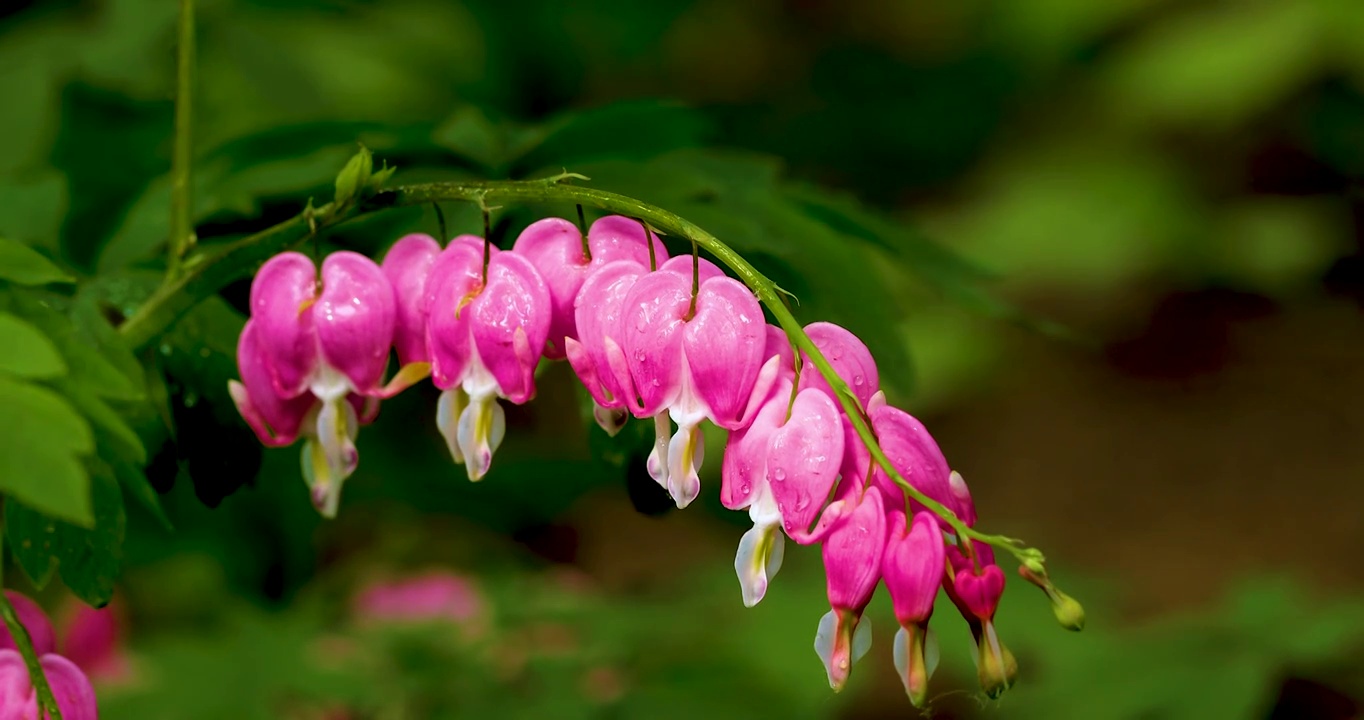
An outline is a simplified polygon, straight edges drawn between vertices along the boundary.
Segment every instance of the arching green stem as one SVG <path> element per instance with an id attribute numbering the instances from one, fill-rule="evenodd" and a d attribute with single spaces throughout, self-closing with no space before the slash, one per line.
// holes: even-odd
<path id="1" fill-rule="evenodd" d="M 486 207 L 488 202 L 515 203 L 571 202 L 638 219 L 664 233 L 695 243 L 735 273 L 771 312 L 798 352 L 803 352 L 829 384 L 878 466 L 912 499 L 943 519 L 958 536 L 990 544 L 1013 554 L 1027 567 L 1041 568 L 1045 557 L 1037 549 L 1025 547 L 1016 539 L 981 532 L 964 524 L 951 510 L 914 488 L 890 463 L 866 421 L 865 410 L 783 302 L 780 288 L 731 248 L 700 227 L 668 210 L 616 193 L 568 184 L 572 180 L 587 180 L 581 175 L 566 173 L 539 181 L 444 182 L 401 186 L 378 192 L 355 208 L 344 208 L 334 217 L 330 205 L 314 210 L 314 223 L 319 230 L 357 216 L 392 207 L 404 207 L 441 201 L 464 200 Z M 301 216 L 236 242 L 206 259 L 163 287 L 120 330 L 134 348 L 149 343 L 201 298 L 213 293 L 267 258 L 307 236 L 308 226 Z"/>
<path id="2" fill-rule="evenodd" d="M 36 691 L 39 707 L 46 713 L 39 713 L 53 720 L 61 720 L 61 713 L 51 688 L 42 669 L 40 660 L 27 630 L 22 624 L 12 604 L 4 593 L 0 591 L 0 617 L 24 660 L 32 686 Z M 3 541 L 3 527 L 0 527 L 0 545 Z M 3 500 L 0 498 L 0 513 L 3 513 Z M 0 550 L 0 561 L 4 553 Z"/>

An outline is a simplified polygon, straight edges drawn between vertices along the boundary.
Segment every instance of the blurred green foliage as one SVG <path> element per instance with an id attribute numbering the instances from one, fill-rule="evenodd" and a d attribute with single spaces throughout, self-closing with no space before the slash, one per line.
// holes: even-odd
<path id="1" fill-rule="evenodd" d="M 1001 299 L 1058 296 L 1097 306 L 1138 285 L 1222 285 L 1290 301 L 1351 248 L 1349 191 L 1364 174 L 1364 8 L 1352 0 L 1220 3 L 952 0 L 906 3 L 666 1 L 662 2 L 205 0 L 199 4 L 193 219 L 203 247 L 233 240 L 335 196 L 334 178 L 361 141 L 405 181 L 538 177 L 563 169 L 681 214 L 733 245 L 797 298 L 800 318 L 836 320 L 868 340 L 893 399 L 924 409 L 974 391 L 1000 362 L 1000 319 L 1064 337 L 1062 329 Z M 134 686 L 104 689 L 105 717 L 320 717 L 343 705 L 366 717 L 853 717 L 887 681 L 888 608 L 874 605 L 878 643 L 847 695 L 831 698 L 809 644 L 824 601 L 814 553 L 793 553 L 768 599 L 752 612 L 740 608 L 725 546 L 696 564 L 673 559 L 687 549 L 629 539 L 655 570 L 645 587 L 565 589 L 525 547 L 525 534 L 558 521 L 596 491 L 651 502 L 629 475 L 648 447 L 641 423 L 610 444 L 591 425 L 563 367 L 546 370 L 536 404 L 508 412 L 509 436 L 489 481 L 470 486 L 450 464 L 431 421 L 432 393 L 418 389 L 385 404 L 382 420 L 360 435 L 361 469 L 348 484 L 342 520 L 327 528 L 309 507 L 293 449 L 262 452 L 227 398 L 247 286 L 241 281 L 197 307 L 155 346 L 135 355 L 112 331 L 158 284 L 168 229 L 175 4 L 146 0 L 12 3 L 0 10 L 0 268 L 0 475 L 10 556 L 37 587 L 55 576 L 87 603 L 107 603 L 123 567 L 141 673 Z M 1009 717 L 1243 717 L 1265 714 L 1278 676 L 1358 658 L 1364 613 L 1351 601 L 1312 610 L 1283 584 L 1253 584 L 1216 609 L 1147 628 L 1123 628 L 1116 601 L 1091 603 L 1092 629 L 1074 638 L 1049 625 L 1041 601 L 1012 592 L 999 623 L 1024 667 L 1021 685 L 990 712 Z M 492 634 L 455 652 L 447 635 L 378 632 L 358 626 L 344 605 L 366 568 L 447 564 L 477 579 L 496 614 Z M 404 232 L 436 232 L 435 212 L 409 208 L 332 231 L 322 245 L 377 254 Z M 945 606 L 937 621 L 947 657 L 939 685 L 950 693 L 974 686 L 962 629 Z M 499 208 L 493 235 L 504 243 L 545 213 L 572 217 L 573 207 Z M 538 647 L 534 629 L 549 624 L 578 639 L 559 655 Z M 444 207 L 451 233 L 482 231 L 475 207 Z M 707 453 L 714 468 L 724 438 L 709 433 Z M 739 517 L 710 530 L 737 541 Z"/>

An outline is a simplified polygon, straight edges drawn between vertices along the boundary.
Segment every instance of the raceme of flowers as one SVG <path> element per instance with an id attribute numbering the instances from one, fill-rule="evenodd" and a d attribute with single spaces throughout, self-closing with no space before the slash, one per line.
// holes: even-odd
<path id="1" fill-rule="evenodd" d="M 740 540 L 734 563 L 745 605 L 758 604 L 782 564 L 785 540 L 822 547 L 830 609 L 817 623 L 814 646 L 836 691 L 871 644 L 870 625 L 861 617 L 879 583 L 886 583 L 900 628 L 893 639 L 893 661 L 914 705 L 923 705 L 939 652 L 929 622 L 940 587 L 971 626 L 981 686 L 993 697 L 1013 683 L 1017 665 L 992 625 L 1006 579 L 988 546 L 956 537 L 947 523 L 912 501 L 872 459 L 829 384 L 765 317 L 755 294 L 711 263 L 690 255 L 670 258 L 661 242 L 637 220 L 611 215 L 595 222 L 584 237 L 576 224 L 554 217 L 528 226 L 507 251 L 474 236 L 458 236 L 443 247 L 429 235 L 407 235 L 393 244 L 380 265 L 352 251 L 333 253 L 317 268 L 307 256 L 287 251 L 267 261 L 256 276 L 237 354 L 242 381 L 229 383 L 237 408 L 264 444 L 283 447 L 303 438 L 303 472 L 316 508 L 328 518 L 336 514 L 343 482 L 357 468 L 356 433 L 376 416 L 380 402 L 428 375 L 441 392 L 435 420 L 453 458 L 474 482 L 487 475 L 506 430 L 502 402 L 524 404 L 535 396 L 535 369 L 540 361 L 566 359 L 593 399 L 597 423 L 613 436 L 629 416 L 654 423 L 656 438 L 646 469 L 682 509 L 698 497 L 704 450 L 699 424 L 706 420 L 730 432 L 721 467 L 723 505 L 748 512 L 754 525 Z M 851 331 L 819 321 L 804 329 L 858 401 L 892 466 L 919 491 L 974 526 L 976 514 L 969 490 L 919 420 L 887 403 L 869 350 Z M 400 369 L 385 383 L 390 349 L 396 351 Z"/>

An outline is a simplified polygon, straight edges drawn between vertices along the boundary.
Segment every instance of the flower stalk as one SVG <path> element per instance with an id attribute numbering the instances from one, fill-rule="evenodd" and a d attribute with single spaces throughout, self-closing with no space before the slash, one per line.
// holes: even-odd
<path id="1" fill-rule="evenodd" d="M 331 204 L 313 209 L 307 220 L 301 215 L 233 243 L 207 256 L 192 259 L 182 275 L 170 278 L 119 330 L 129 345 L 137 349 L 155 340 L 189 309 L 230 282 L 254 270 L 263 260 L 304 240 L 312 234 L 354 218 L 387 209 L 450 201 L 469 201 L 486 208 L 488 203 L 573 203 L 638 219 L 648 227 L 689 241 L 706 250 L 754 292 L 760 302 L 768 308 L 798 353 L 803 353 L 826 380 L 876 465 L 911 499 L 943 520 L 957 537 L 987 543 L 1010 553 L 1028 568 L 1043 568 L 1045 555 L 1014 538 L 982 532 L 970 526 L 948 508 L 916 489 L 896 470 L 880 446 L 866 419 L 866 410 L 804 330 L 783 301 L 781 289 L 734 250 L 697 225 L 668 210 L 616 193 L 570 184 L 574 180 L 588 180 L 580 174 L 565 172 L 545 179 L 521 181 L 441 182 L 401 186 L 379 191 L 358 203 L 347 203 L 338 208 Z"/>
<path id="2" fill-rule="evenodd" d="M 177 66 L 171 187 L 170 229 L 168 253 L 168 274 L 173 276 L 179 273 L 185 256 L 195 243 L 192 221 L 192 198 L 191 169 L 192 161 L 193 79 L 195 60 L 194 0 L 180 0 L 180 13 L 178 25 Z"/>

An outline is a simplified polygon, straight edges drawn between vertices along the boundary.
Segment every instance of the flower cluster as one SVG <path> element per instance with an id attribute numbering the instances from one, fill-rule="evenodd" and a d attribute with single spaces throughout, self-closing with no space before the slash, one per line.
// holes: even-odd
<path id="1" fill-rule="evenodd" d="M 854 662 L 870 648 L 870 629 L 861 616 L 878 584 L 885 581 L 901 628 L 894 640 L 894 662 L 913 702 L 922 705 L 938 653 L 928 622 L 941 587 L 972 627 L 981 684 L 993 696 L 1011 684 L 1017 666 L 992 625 L 1005 580 L 988 547 L 954 535 L 952 525 L 913 501 L 871 457 L 837 393 L 852 392 L 859 421 L 869 424 L 891 464 L 918 492 L 954 512 L 967 527 L 975 523 L 973 499 L 960 475 L 951 471 L 935 441 L 915 418 L 885 402 L 875 363 L 863 342 L 837 324 L 813 323 L 804 332 L 842 380 L 837 390 L 766 320 L 758 300 L 746 286 L 694 255 L 671 258 L 657 238 L 636 220 L 611 215 L 595 222 L 585 235 L 569 221 L 551 217 L 532 224 L 504 251 L 475 236 L 459 236 L 444 247 L 427 235 L 408 235 L 393 245 L 380 266 L 355 253 L 339 252 L 325 259 L 319 278 L 308 257 L 287 252 L 265 263 L 251 289 L 251 315 L 238 346 L 242 380 L 230 388 L 242 414 L 264 443 L 278 447 L 305 437 L 303 469 L 319 511 L 331 517 L 336 511 L 341 483 L 356 468 L 355 436 L 358 426 L 373 419 L 380 401 L 429 373 L 441 394 L 435 419 L 455 462 L 465 465 L 470 481 L 483 478 L 506 431 L 501 400 L 522 405 L 535 395 L 535 369 L 541 360 L 567 359 L 595 403 L 595 419 L 611 435 L 630 417 L 654 422 L 656 441 L 647 461 L 647 472 L 684 508 L 699 495 L 704 448 L 699 425 L 706 420 L 730 432 L 722 463 L 721 501 L 730 509 L 748 511 L 754 525 L 741 539 L 734 563 L 746 606 L 758 603 L 781 565 L 785 540 L 822 546 L 830 611 L 820 620 L 814 644 L 833 688 L 842 689 Z M 402 369 L 386 384 L 382 381 L 391 347 Z"/>
<path id="2" fill-rule="evenodd" d="M 722 467 L 721 501 L 730 509 L 747 509 L 754 524 L 741 540 L 735 563 L 746 606 L 758 604 L 781 565 L 785 536 L 802 545 L 821 544 L 831 610 L 820 619 L 814 645 L 835 691 L 845 686 L 853 663 L 870 649 L 870 628 L 861 617 L 879 583 L 886 583 L 900 627 L 893 644 L 895 665 L 911 699 L 917 707 L 926 701 L 927 682 L 937 663 L 937 646 L 928 624 L 940 587 L 954 601 L 972 629 L 981 684 L 992 697 L 1010 686 L 1017 664 L 994 630 L 993 617 L 1004 588 L 1004 577 L 988 546 L 955 537 L 942 519 L 911 501 L 906 507 L 903 490 L 872 459 L 830 385 L 815 371 L 796 374 L 797 364 L 780 331 L 771 332 L 768 352 L 779 360 L 777 379 L 758 403 L 752 422 L 731 436 Z M 961 474 L 951 471 L 939 447 L 919 421 L 888 403 L 879 388 L 879 372 L 866 346 L 848 330 L 829 323 L 813 323 L 804 331 L 856 398 L 891 465 L 922 494 L 953 511 L 968 527 L 977 520 L 972 498 Z"/>
<path id="3" fill-rule="evenodd" d="M 45 677 L 63 717 L 67 720 L 93 720 L 98 716 L 94 690 L 79 662 L 94 661 L 85 670 L 105 662 L 111 654 L 92 632 L 92 621 L 100 611 L 90 611 L 91 615 L 81 614 L 68 630 L 62 654 L 57 654 L 57 636 L 49 619 L 40 607 L 28 597 L 12 591 L 4 592 L 28 635 Z M 41 717 L 37 693 L 24 660 L 12 636 L 4 626 L 0 624 L 0 718 L 18 720 L 36 720 Z"/>

